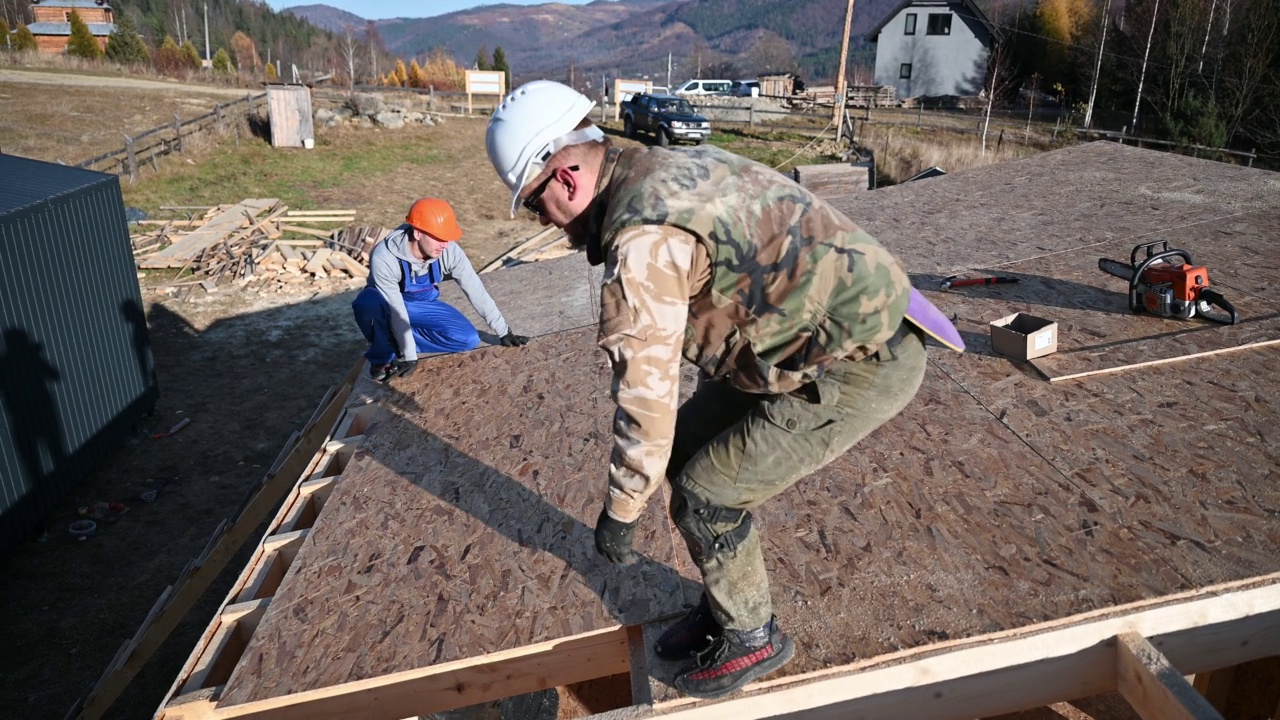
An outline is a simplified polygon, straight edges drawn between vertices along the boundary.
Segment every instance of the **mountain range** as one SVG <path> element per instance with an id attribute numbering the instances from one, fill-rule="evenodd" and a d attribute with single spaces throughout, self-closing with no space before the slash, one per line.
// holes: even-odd
<path id="1" fill-rule="evenodd" d="M 551 2 L 539 5 L 488 5 L 428 18 L 398 18 L 373 21 L 388 52 L 403 58 L 419 57 L 436 48 L 444 48 L 469 67 L 479 51 L 502 47 L 517 83 L 536 77 L 564 79 L 575 73 L 585 78 L 647 75 L 665 83 L 669 53 L 674 83 L 710 72 L 746 77 L 770 72 L 797 71 L 808 83 L 830 81 L 836 73 L 846 0 L 599 0 L 580 7 Z M 875 47 L 863 39 L 864 34 L 900 4 L 901 0 L 859 0 L 855 6 L 850 48 L 850 63 L 871 65 Z M 285 10 L 321 28 L 341 33 L 346 27 L 360 33 L 369 21 L 331 6 L 319 4 L 292 7 Z"/>

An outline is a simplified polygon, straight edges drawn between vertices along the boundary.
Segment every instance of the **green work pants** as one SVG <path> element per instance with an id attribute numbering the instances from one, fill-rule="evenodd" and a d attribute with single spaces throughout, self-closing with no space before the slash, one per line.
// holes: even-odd
<path id="1" fill-rule="evenodd" d="M 781 395 L 750 394 L 735 389 L 726 382 L 702 379 L 695 393 L 679 410 L 669 476 L 673 488 L 671 512 L 703 577 L 706 592 L 715 617 L 722 627 L 741 630 L 760 628 L 772 618 L 772 608 L 758 531 L 752 527 L 750 510 L 848 451 L 853 445 L 900 412 L 918 392 L 926 365 L 926 352 L 920 335 L 904 322 L 904 330 L 870 359 L 837 362 L 822 378 L 796 393 Z"/>

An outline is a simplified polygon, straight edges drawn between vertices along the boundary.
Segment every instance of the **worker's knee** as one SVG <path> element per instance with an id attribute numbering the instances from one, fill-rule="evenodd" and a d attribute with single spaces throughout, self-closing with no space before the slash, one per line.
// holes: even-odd
<path id="1" fill-rule="evenodd" d="M 696 495 L 676 486 L 673 492 L 670 508 L 672 519 L 685 538 L 695 562 L 700 564 L 722 553 L 732 553 L 750 534 L 752 527 L 752 515 L 749 511 L 730 508 L 709 503 Z"/>

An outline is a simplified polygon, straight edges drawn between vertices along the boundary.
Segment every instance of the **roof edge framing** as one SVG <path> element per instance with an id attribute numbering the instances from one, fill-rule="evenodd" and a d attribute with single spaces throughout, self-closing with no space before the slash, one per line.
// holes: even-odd
<path id="1" fill-rule="evenodd" d="M 959 720 L 1003 714 L 1119 690 L 1145 717 L 1213 718 L 1181 676 L 1225 668 L 1280 653 L 1280 577 L 1279 573 L 1096 611 L 1020 629 L 922 647 L 839 667 L 750 686 L 744 695 L 712 704 L 685 699 L 652 706 L 632 706 L 592 716 L 596 720 L 639 720 L 661 716 L 665 720 L 752 720 L 770 718 L 821 720 L 893 717 L 921 720 Z M 345 717 L 353 711 L 370 720 L 397 720 L 411 714 L 537 690 L 538 681 L 558 674 L 580 680 L 626 671 L 626 634 L 622 627 L 487 656 L 238 705 L 220 706 L 213 697 L 178 699 L 163 711 L 164 720 L 254 718 L 258 720 Z M 1170 707 L 1184 711 L 1170 716 Z"/>

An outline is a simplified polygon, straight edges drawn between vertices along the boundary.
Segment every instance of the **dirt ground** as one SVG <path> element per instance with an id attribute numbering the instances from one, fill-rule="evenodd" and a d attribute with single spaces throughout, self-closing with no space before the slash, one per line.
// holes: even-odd
<path id="1" fill-rule="evenodd" d="M 157 410 L 48 517 L 44 529 L 0 559 L 0 605 L 5 619 L 0 629 L 0 717 L 27 720 L 61 717 L 96 682 L 122 643 L 133 635 L 160 594 L 201 551 L 219 523 L 235 510 L 248 488 L 262 477 L 290 436 L 303 426 L 325 393 L 359 360 L 365 343 L 351 321 L 349 304 L 362 282 L 330 283 L 296 295 L 245 295 L 225 288 L 184 301 L 143 293 L 160 392 Z M 314 207 L 356 207 L 364 223 L 395 225 L 413 198 L 435 192 L 452 199 L 467 233 L 468 251 L 477 266 L 538 229 L 533 220 L 510 221 L 504 212 L 509 198 L 484 159 L 482 120 L 457 119 L 444 125 L 379 140 L 402 142 L 407 154 L 430 143 L 434 160 L 392 177 L 360 177 L 314 194 Z M 113 148 L 122 132 L 149 128 L 176 112 L 206 113 L 214 101 L 204 88 L 159 92 L 151 88 L 104 88 L 65 82 L 49 102 L 52 85 L 17 82 L 11 72 L 0 74 L 0 92 L 5 106 L 33 109 L 21 117 L 5 112 L 0 120 L 0 144 L 7 153 L 29 141 L 27 156 L 74 161 Z M 148 718 L 154 712 L 205 626 L 249 556 L 248 547 L 238 555 L 112 708 L 109 718 Z M 88 539 L 76 540 L 66 531 L 81 507 L 107 501 L 122 502 L 129 510 Z M 181 179 L 220 155 L 236 151 L 223 145 L 161 164 L 159 184 L 181 187 Z M 236 202 L 249 195 L 239 186 L 219 191 L 220 202 Z M 191 424 L 173 437 L 154 438 L 186 418 Z M 166 200 L 174 205 L 199 204 L 176 194 Z M 344 143 L 342 132 L 322 136 L 325 143 Z M 159 491 L 152 504 L 138 499 L 147 490 Z M 245 182 L 252 182 L 252 171 L 241 171 Z"/>

